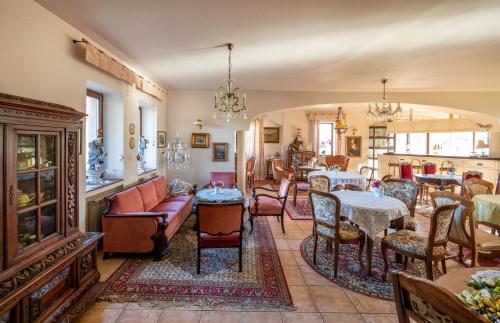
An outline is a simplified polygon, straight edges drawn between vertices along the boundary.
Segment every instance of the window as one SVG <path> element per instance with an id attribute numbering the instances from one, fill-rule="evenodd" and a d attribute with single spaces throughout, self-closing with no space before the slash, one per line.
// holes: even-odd
<path id="1" fill-rule="evenodd" d="M 86 103 L 86 115 L 87 113 L 86 122 L 86 147 L 88 147 L 89 143 L 97 139 L 98 135 L 98 131 L 103 128 L 103 94 L 89 90 L 87 90 Z M 89 151 L 87 148 L 86 153 L 86 161 L 90 160 L 89 159 Z M 86 169 L 88 170 L 89 165 L 86 162 Z"/>
<path id="2" fill-rule="evenodd" d="M 485 155 L 489 155 L 490 151 L 490 148 L 478 148 L 478 145 L 481 141 L 481 145 L 484 141 L 485 144 L 489 145 L 489 133 L 487 132 L 475 132 L 475 140 L 474 147 L 473 151 L 480 154 L 484 153 Z"/>
<path id="3" fill-rule="evenodd" d="M 427 154 L 427 133 L 410 133 L 409 136 L 409 143 L 408 141 L 409 149 L 409 153 L 412 154 Z"/>
<path id="4" fill-rule="evenodd" d="M 407 152 L 407 134 L 405 133 L 399 133 L 395 134 L 395 153 L 402 154 L 406 154 Z"/>
<path id="5" fill-rule="evenodd" d="M 429 133 L 429 147 L 430 153 L 439 155 L 454 156 L 466 156 L 470 155 L 473 151 L 473 132 L 448 132 L 444 133 Z"/>
<path id="6" fill-rule="evenodd" d="M 334 153 L 333 142 L 334 144 L 334 130 L 333 123 L 331 122 L 322 122 L 319 126 L 319 156 L 333 155 Z"/>

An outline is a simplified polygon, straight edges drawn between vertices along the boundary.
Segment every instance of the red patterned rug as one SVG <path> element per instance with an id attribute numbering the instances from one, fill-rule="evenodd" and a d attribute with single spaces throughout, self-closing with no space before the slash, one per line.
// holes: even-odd
<path id="1" fill-rule="evenodd" d="M 172 254 L 165 261 L 154 262 L 148 257 L 128 259 L 107 282 L 98 300 L 117 302 L 157 302 L 167 306 L 193 305 L 202 307 L 235 306 L 253 310 L 260 308 L 266 309 L 289 310 L 293 309 L 292 301 L 267 219 L 262 217 L 256 219 L 253 233 L 249 234 L 247 227 L 244 233 L 243 262 L 243 271 L 238 273 L 238 249 L 206 249 L 202 251 L 201 275 L 196 273 L 197 246 L 196 232 L 192 230 L 196 217 L 192 215 L 172 240 Z"/>
<path id="2" fill-rule="evenodd" d="M 500 267 L 500 258 L 490 258 L 479 255 L 478 258 L 478 266 L 487 267 Z M 447 246 L 446 255 L 458 255 L 459 251 L 459 246 L 454 243 L 448 242 Z M 465 265 L 470 266 L 471 264 L 471 250 L 464 247 L 463 249 Z M 456 258 L 452 259 L 458 262 L 463 263 Z"/>
<path id="3" fill-rule="evenodd" d="M 286 211 L 290 219 L 295 220 L 312 220 L 312 211 L 308 196 L 297 196 L 296 206 L 294 206 L 293 200 L 293 196 L 289 196 L 287 200 L 286 207 Z"/>

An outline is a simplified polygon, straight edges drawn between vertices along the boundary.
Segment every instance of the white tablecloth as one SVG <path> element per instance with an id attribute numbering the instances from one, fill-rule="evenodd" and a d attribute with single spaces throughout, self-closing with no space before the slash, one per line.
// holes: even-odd
<path id="1" fill-rule="evenodd" d="M 333 171 L 313 171 L 308 173 L 308 180 L 312 176 L 318 175 L 322 175 L 326 176 L 330 178 L 331 186 L 332 190 L 337 184 L 345 184 L 347 183 L 352 184 L 356 184 L 362 187 L 364 191 L 366 187 L 366 178 L 362 175 L 358 173 L 346 171 L 337 171 L 339 172 Z"/>
<path id="2" fill-rule="evenodd" d="M 337 191 L 332 193 L 337 196 L 341 202 L 341 215 L 345 216 L 360 227 L 370 238 L 374 239 L 376 235 L 389 227 L 391 221 L 400 217 L 410 215 L 408 208 L 402 201 L 388 196 L 376 197 L 373 192 L 341 191 Z"/>

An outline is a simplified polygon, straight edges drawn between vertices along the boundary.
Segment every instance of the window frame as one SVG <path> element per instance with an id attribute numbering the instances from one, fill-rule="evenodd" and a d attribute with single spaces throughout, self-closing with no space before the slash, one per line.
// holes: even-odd
<path id="1" fill-rule="evenodd" d="M 99 109 L 98 116 L 99 120 L 98 121 L 98 129 L 103 129 L 104 131 L 103 125 L 104 125 L 104 119 L 103 121 L 104 115 L 103 106 L 104 96 L 103 94 L 89 89 L 87 89 L 87 96 L 92 97 L 98 100 L 99 104 L 98 111 Z M 104 136 L 104 132 L 103 130 L 103 138 Z"/>
<path id="2" fill-rule="evenodd" d="M 321 121 L 319 122 L 318 131 L 318 140 L 320 140 L 320 129 L 321 124 L 330 124 L 331 126 L 331 155 L 335 155 L 336 153 L 335 136 L 335 122 L 333 121 Z M 320 155 L 320 152 L 318 152 L 318 157 L 324 157 L 329 155 Z"/>

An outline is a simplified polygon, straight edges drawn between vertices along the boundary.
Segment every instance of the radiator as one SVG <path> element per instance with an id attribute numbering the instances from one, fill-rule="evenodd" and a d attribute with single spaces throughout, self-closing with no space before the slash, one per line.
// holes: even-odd
<path id="1" fill-rule="evenodd" d="M 102 216 L 106 211 L 108 207 L 108 203 L 105 199 L 105 197 L 113 194 L 124 189 L 123 184 L 113 188 L 90 197 L 86 199 L 86 232 L 102 232 Z"/>

